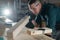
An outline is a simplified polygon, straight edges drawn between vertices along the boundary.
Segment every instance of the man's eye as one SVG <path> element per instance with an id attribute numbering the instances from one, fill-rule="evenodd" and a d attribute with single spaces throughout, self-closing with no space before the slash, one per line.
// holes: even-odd
<path id="1" fill-rule="evenodd" d="M 37 7 L 39 4 L 36 4 Z"/>

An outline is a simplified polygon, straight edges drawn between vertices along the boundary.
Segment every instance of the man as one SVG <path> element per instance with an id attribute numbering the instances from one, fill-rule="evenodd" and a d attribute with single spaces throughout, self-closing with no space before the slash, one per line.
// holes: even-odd
<path id="1" fill-rule="evenodd" d="M 28 4 L 29 10 L 36 16 L 34 20 L 31 20 L 31 22 L 34 26 L 34 30 L 35 29 L 40 25 L 41 21 L 41 20 L 45 20 L 45 22 L 47 18 L 48 20 L 47 19 L 48 25 L 49 26 L 47 27 L 52 28 L 53 34 L 52 32 L 54 38 L 56 34 L 56 29 L 55 26 L 57 21 L 57 23 L 60 22 L 60 18 L 57 17 L 60 17 L 60 8 L 55 6 L 56 5 L 51 4 L 47 3 L 49 4 L 44 3 L 46 4 L 42 4 L 40 1 L 36 0 L 30 0 Z"/>

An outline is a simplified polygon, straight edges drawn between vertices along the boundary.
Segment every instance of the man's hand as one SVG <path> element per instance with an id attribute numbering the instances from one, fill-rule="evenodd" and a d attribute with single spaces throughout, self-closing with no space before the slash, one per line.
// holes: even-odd
<path id="1" fill-rule="evenodd" d="M 46 27 L 46 22 L 42 22 L 41 26 L 42 28 Z"/>
<path id="2" fill-rule="evenodd" d="M 34 29 L 38 29 L 38 25 L 39 26 L 35 21 L 36 20 L 32 20 L 33 26 L 34 24 Z"/>
<path id="3" fill-rule="evenodd" d="M 36 20 L 32 20 L 33 25 L 36 26 L 38 24 L 34 21 Z"/>
<path id="4" fill-rule="evenodd" d="M 38 30 L 38 27 L 34 27 L 35 30 Z"/>

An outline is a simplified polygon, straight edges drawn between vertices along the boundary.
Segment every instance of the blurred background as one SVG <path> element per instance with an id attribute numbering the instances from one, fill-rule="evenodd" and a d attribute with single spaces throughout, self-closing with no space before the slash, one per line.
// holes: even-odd
<path id="1" fill-rule="evenodd" d="M 27 7 L 28 0 L 0 0 L 0 16 L 4 16 L 8 18 L 14 22 L 18 22 L 21 18 L 25 16 L 28 11 L 28 5 Z M 60 6 L 60 0 L 42 0 L 43 4 L 44 2 L 49 3 L 56 4 L 54 5 Z M 7 10 L 7 14 L 6 12 Z"/>

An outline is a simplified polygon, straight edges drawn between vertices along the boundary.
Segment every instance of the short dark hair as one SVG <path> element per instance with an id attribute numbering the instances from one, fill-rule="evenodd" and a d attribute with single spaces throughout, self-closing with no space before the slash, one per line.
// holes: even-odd
<path id="1" fill-rule="evenodd" d="M 30 5 L 36 2 L 37 1 L 39 0 L 29 0 L 28 4 Z"/>

